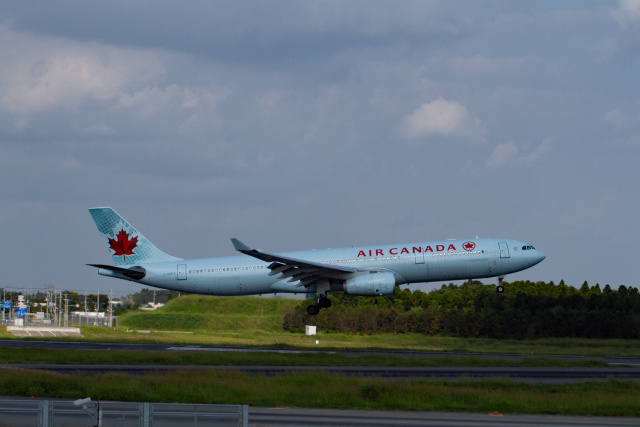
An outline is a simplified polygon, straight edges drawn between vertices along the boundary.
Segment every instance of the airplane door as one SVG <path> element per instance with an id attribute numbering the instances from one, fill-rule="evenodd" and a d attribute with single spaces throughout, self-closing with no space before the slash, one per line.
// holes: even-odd
<path id="1" fill-rule="evenodd" d="M 181 264 L 177 266 L 177 279 L 180 280 L 185 280 L 187 279 L 186 264 Z"/>
<path id="2" fill-rule="evenodd" d="M 506 242 L 502 242 L 500 243 L 499 244 L 500 254 L 500 258 L 510 258 L 508 246 Z"/>

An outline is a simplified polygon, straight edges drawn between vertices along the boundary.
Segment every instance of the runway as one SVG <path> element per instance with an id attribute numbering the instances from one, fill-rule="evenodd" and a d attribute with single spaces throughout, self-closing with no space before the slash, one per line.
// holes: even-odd
<path id="1" fill-rule="evenodd" d="M 147 373 L 186 370 L 230 370 L 271 376 L 315 372 L 322 372 L 342 375 L 387 378 L 402 380 L 436 380 L 487 379 L 504 378 L 516 381 L 554 384 L 611 379 L 626 380 L 640 380 L 640 364 L 631 367 L 556 368 L 548 367 L 408 367 L 386 366 L 301 366 L 219 365 L 115 365 L 93 364 L 21 364 L 1 365 L 7 368 L 34 369 L 63 373 L 85 372 L 90 373 L 124 372 L 141 375 Z M 321 353 L 321 351 L 307 350 L 285 350 L 274 348 L 182 346 L 159 344 L 135 344 L 43 341 L 2 340 L 0 347 L 11 348 L 54 349 L 96 351 L 204 351 L 237 352 Z M 428 352 L 333 350 L 324 353 L 351 355 L 386 355 L 390 357 L 433 357 L 434 353 Z M 513 359 L 523 356 L 504 354 L 474 354 L 479 357 L 499 357 Z M 435 353 L 439 356 L 471 356 L 464 353 Z M 619 365 L 621 358 L 606 358 L 611 363 Z M 623 358 L 627 362 L 639 362 L 633 358 Z M 575 357 L 563 356 L 575 360 Z"/>
<path id="2" fill-rule="evenodd" d="M 4 368 L 33 369 L 61 373 L 105 373 L 122 372 L 139 375 L 158 372 L 211 370 L 224 371 L 240 371 L 248 374 L 273 376 L 320 372 L 349 376 L 388 378 L 403 380 L 436 380 L 487 379 L 504 378 L 516 381 L 556 384 L 585 381 L 616 379 L 621 380 L 640 380 L 640 368 L 579 368 L 509 367 L 399 367 L 377 366 L 269 366 L 247 365 L 115 365 L 93 364 L 10 364 L 0 366 Z"/>
<path id="3" fill-rule="evenodd" d="M 496 353 L 475 353 L 389 350 L 332 349 L 328 350 L 320 349 L 285 349 L 274 347 L 214 346 L 200 345 L 182 345 L 123 343 L 107 343 L 85 342 L 21 340 L 0 340 L 0 348 L 18 348 L 96 351 L 183 351 L 232 352 L 263 352 L 287 354 L 336 354 L 346 356 L 380 356 L 402 358 L 459 357 L 499 358 L 517 361 L 527 356 L 520 354 Z M 640 357 L 594 357 L 563 355 L 534 355 L 538 357 L 572 361 L 595 359 L 601 360 L 613 366 L 620 365 L 640 367 Z"/>

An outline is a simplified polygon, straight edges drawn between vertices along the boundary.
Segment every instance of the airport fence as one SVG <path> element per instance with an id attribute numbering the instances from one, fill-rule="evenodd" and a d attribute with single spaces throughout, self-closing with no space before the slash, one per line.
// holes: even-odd
<path id="1" fill-rule="evenodd" d="M 72 426 L 76 427 L 93 426 L 142 427 L 189 426 L 248 426 L 248 405 L 185 404 L 137 402 L 102 402 L 80 399 L 76 401 L 0 398 L 0 427 L 8 426 L 43 427 Z"/>

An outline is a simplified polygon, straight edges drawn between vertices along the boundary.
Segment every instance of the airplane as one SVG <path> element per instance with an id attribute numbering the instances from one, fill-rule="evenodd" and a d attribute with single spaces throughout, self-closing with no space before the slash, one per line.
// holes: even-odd
<path id="1" fill-rule="evenodd" d="M 532 267 L 545 259 L 545 254 L 526 242 L 508 239 L 480 238 L 344 248 L 277 253 L 266 252 L 246 245 L 236 238 L 231 239 L 234 249 L 244 255 L 201 259 L 180 259 L 162 252 L 110 207 L 88 209 L 114 260 L 115 266 L 99 264 L 86 264 L 99 269 L 97 274 L 161 288 L 190 293 L 225 296 L 273 293 L 312 293 L 317 295 L 317 301 L 306 308 L 309 315 L 317 315 L 321 308 L 331 307 L 331 300 L 326 294 L 340 290 L 349 295 L 370 296 L 392 295 L 397 285 L 450 280 L 461 280 L 498 277 L 497 293 L 505 291 L 502 281 L 506 275 Z"/>

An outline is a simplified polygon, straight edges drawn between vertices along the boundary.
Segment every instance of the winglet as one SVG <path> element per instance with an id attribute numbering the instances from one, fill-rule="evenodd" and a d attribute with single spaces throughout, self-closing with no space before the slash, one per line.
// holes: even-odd
<path id="1" fill-rule="evenodd" d="M 232 238 L 230 239 L 233 245 L 236 250 L 241 252 L 250 251 L 253 249 L 249 247 L 236 238 Z"/>

